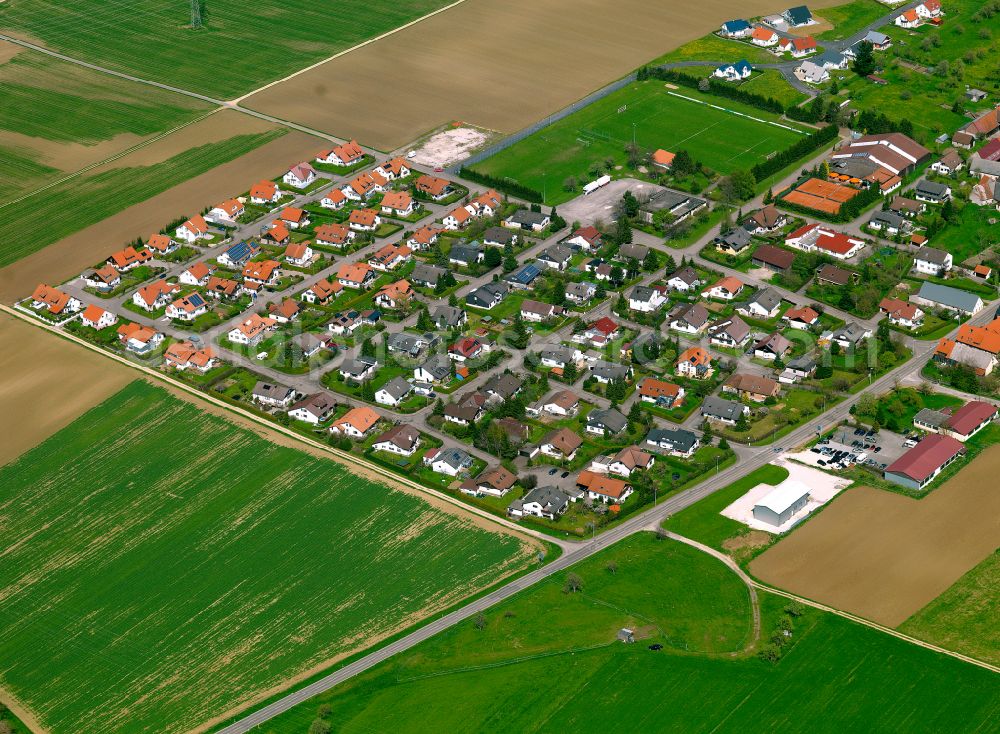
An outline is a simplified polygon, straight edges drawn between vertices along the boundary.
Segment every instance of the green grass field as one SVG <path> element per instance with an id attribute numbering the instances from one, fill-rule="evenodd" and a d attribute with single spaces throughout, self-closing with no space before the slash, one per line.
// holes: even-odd
<path id="1" fill-rule="evenodd" d="M 776 665 L 750 656 L 719 654 L 732 645 L 708 645 L 729 617 L 733 632 L 747 625 L 745 587 L 717 561 L 688 547 L 646 535 L 629 539 L 569 570 L 583 580 L 582 593 L 563 594 L 561 578 L 530 590 L 486 613 L 482 631 L 471 620 L 262 726 L 262 734 L 300 734 L 308 729 L 320 705 L 330 705 L 328 720 L 339 733 L 454 731 L 499 732 L 742 732 L 751 731 L 814 732 L 971 732 L 987 730 L 1000 714 L 1000 697 L 993 674 L 811 608 L 793 622 L 793 646 Z M 616 628 L 637 619 L 636 628 L 663 631 L 629 646 L 614 642 L 590 651 L 579 648 L 611 640 Z M 787 602 L 765 594 L 762 601 L 764 635 L 770 635 Z M 655 653 L 646 648 L 652 640 L 665 645 Z M 618 565 L 614 576 L 605 568 L 611 561 Z"/>
<path id="2" fill-rule="evenodd" d="M 582 183 L 590 180 L 589 166 L 610 158 L 620 165 L 626 162 L 625 146 L 632 141 L 634 131 L 636 143 L 643 149 L 687 150 L 696 160 L 721 173 L 748 168 L 775 152 L 786 149 L 800 137 L 799 133 L 674 96 L 659 80 L 632 84 L 594 103 L 474 166 L 475 170 L 501 177 L 509 177 L 546 194 L 546 203 L 559 204 L 578 194 L 563 190 L 562 184 L 567 177 L 577 177 Z M 751 107 L 683 88 L 674 93 L 765 120 L 778 121 L 777 117 Z"/>
<path id="3" fill-rule="evenodd" d="M 140 0 L 127 4 L 86 0 L 9 0 L 0 6 L 0 28 L 24 33 L 61 52 L 120 71 L 224 99 L 234 97 L 289 74 L 337 52 L 396 28 L 447 4 L 446 0 L 410 0 L 404 3 L 387 0 L 341 0 L 335 4 L 310 0 L 287 0 L 281 3 L 250 4 L 233 0 L 206 0 L 201 2 L 203 27 L 196 30 L 191 27 L 191 4 L 186 0 Z"/>
<path id="4" fill-rule="evenodd" d="M 0 209 L 0 267 L 11 263 L 108 217 L 132 205 L 146 200 L 174 186 L 239 157 L 286 133 L 284 127 L 263 133 L 243 135 L 189 149 L 163 162 L 148 166 L 131 168 L 116 168 L 90 175 L 86 174 L 57 185 L 29 198 Z M 109 247 L 116 247 L 123 243 L 109 243 Z M 45 221 L 45 227 L 37 226 L 38 221 Z M 176 216 L 196 212 L 176 212 Z M 31 237 L 23 236 L 26 231 L 31 231 Z"/>
<path id="5" fill-rule="evenodd" d="M 874 0 L 855 0 L 846 4 L 817 10 L 815 14 L 833 25 L 834 29 L 817 34 L 818 39 L 825 40 L 844 39 L 890 12 L 891 8 Z"/>
<path id="6" fill-rule="evenodd" d="M 687 43 L 651 61 L 649 65 L 654 66 L 672 62 L 693 61 L 735 62 L 744 59 L 751 63 L 775 63 L 776 57 L 767 50 L 744 42 L 722 38 L 713 33 Z"/>
<path id="7" fill-rule="evenodd" d="M 1000 616 L 1000 549 L 962 577 L 944 593 L 900 626 L 902 632 L 995 664 L 1000 664 L 1000 626 L 996 623 Z"/>
<path id="8" fill-rule="evenodd" d="M 144 382 L 136 381 L 0 471 L 0 517 L 5 549 L 0 578 L 0 684 L 34 711 L 49 732 L 177 732 L 190 730 L 294 676 L 412 623 L 423 610 L 448 606 L 525 564 L 531 551 L 514 538 L 481 530 L 416 498 L 347 472 L 341 465 L 275 445 Z"/>

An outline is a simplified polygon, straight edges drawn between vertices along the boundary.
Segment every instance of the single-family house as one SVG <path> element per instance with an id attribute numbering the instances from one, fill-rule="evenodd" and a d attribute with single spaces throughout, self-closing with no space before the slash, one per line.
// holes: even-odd
<path id="1" fill-rule="evenodd" d="M 251 346 L 255 346 L 261 342 L 269 332 L 275 328 L 277 322 L 273 319 L 268 317 L 262 317 L 256 314 L 251 314 L 248 318 L 241 322 L 227 333 L 228 340 L 234 343 Z"/>
<path id="2" fill-rule="evenodd" d="M 82 325 L 98 330 L 104 329 L 117 323 L 118 319 L 117 315 L 94 304 L 90 304 L 82 312 L 80 318 Z"/>
<path id="3" fill-rule="evenodd" d="M 696 379 L 705 379 L 711 376 L 713 370 L 709 353 L 705 349 L 695 346 L 687 349 L 679 356 L 675 368 L 676 374 Z"/>
<path id="4" fill-rule="evenodd" d="M 262 381 L 258 381 L 252 391 L 251 398 L 253 401 L 265 407 L 278 408 L 286 408 L 290 407 L 297 397 L 296 391 L 292 388 L 286 386 L 274 384 Z"/>
<path id="5" fill-rule="evenodd" d="M 336 399 L 330 394 L 322 391 L 307 396 L 292 405 L 288 412 L 289 417 L 315 426 L 327 420 L 337 408 Z"/>
<path id="6" fill-rule="evenodd" d="M 307 162 L 302 162 L 289 169 L 283 176 L 283 182 L 288 185 L 300 189 L 304 189 L 313 183 L 317 177 L 317 173 L 311 164 Z"/>
<path id="7" fill-rule="evenodd" d="M 725 348 L 741 350 L 745 347 L 750 338 L 751 330 L 748 324 L 739 316 L 733 316 L 715 322 L 708 327 L 708 333 L 711 344 Z"/>
<path id="8" fill-rule="evenodd" d="M 749 407 L 740 402 L 726 399 L 712 395 L 705 397 L 699 412 L 703 418 L 728 425 L 735 425 L 742 416 L 749 414 Z"/>
<path id="9" fill-rule="evenodd" d="M 344 435 L 356 439 L 361 439 L 366 435 L 377 425 L 381 418 L 377 412 L 367 406 L 360 406 L 350 410 L 341 418 L 333 422 L 329 429 L 333 433 Z"/>

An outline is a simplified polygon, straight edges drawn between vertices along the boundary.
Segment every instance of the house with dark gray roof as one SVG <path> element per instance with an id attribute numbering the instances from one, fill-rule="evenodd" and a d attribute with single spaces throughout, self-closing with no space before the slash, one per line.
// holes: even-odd
<path id="1" fill-rule="evenodd" d="M 682 304 L 669 316 L 669 328 L 689 334 L 698 334 L 708 325 L 709 314 L 706 308 L 700 303 L 693 304 Z"/>
<path id="2" fill-rule="evenodd" d="M 604 435 L 606 432 L 612 435 L 617 435 L 625 431 L 628 425 L 628 420 L 625 415 L 615 408 L 605 409 L 597 409 L 591 410 L 587 416 L 586 431 L 593 434 Z"/>
<path id="3" fill-rule="evenodd" d="M 550 215 L 528 209 L 519 209 L 515 211 L 503 221 L 503 226 L 511 228 L 539 232 L 549 225 L 551 221 Z"/>
<path id="4" fill-rule="evenodd" d="M 868 223 L 869 228 L 873 230 L 890 236 L 894 236 L 908 230 L 911 226 L 909 220 L 892 211 L 884 210 L 874 212 Z"/>
<path id="5" fill-rule="evenodd" d="M 390 380 L 375 392 L 375 402 L 384 405 L 395 407 L 405 400 L 412 390 L 412 385 L 401 376 L 396 376 Z"/>
<path id="6" fill-rule="evenodd" d="M 425 382 L 438 383 L 450 379 L 452 375 L 453 363 L 447 355 L 441 354 L 431 356 L 426 362 L 414 369 L 414 379 Z"/>
<path id="7" fill-rule="evenodd" d="M 289 407 L 296 397 L 296 393 L 294 389 L 285 386 L 259 381 L 258 381 L 252 391 L 252 400 L 266 407 L 278 407 L 285 408 Z"/>
<path id="8" fill-rule="evenodd" d="M 536 261 L 544 265 L 549 268 L 557 270 L 565 270 L 568 266 L 573 253 L 570 248 L 560 244 L 555 244 L 545 249 L 537 256 Z"/>
<path id="9" fill-rule="evenodd" d="M 403 332 L 391 333 L 387 340 L 387 348 L 389 352 L 401 353 L 413 357 L 417 357 L 428 347 L 438 340 L 433 334 L 416 335 Z"/>
<path id="10" fill-rule="evenodd" d="M 434 265 L 423 263 L 417 263 L 414 267 L 409 277 L 411 283 L 418 286 L 433 288 L 437 285 L 439 279 L 448 271 L 441 267 Z"/>
<path id="11" fill-rule="evenodd" d="M 483 251 L 478 242 L 477 243 L 457 244 L 453 245 L 449 253 L 449 262 L 452 264 L 466 267 L 470 267 L 482 261 L 485 256 Z"/>
<path id="12" fill-rule="evenodd" d="M 607 384 L 612 381 L 625 381 L 632 375 L 632 368 L 628 365 L 615 363 L 604 360 L 596 360 L 590 367 L 591 374 L 600 384 Z"/>
<path id="13" fill-rule="evenodd" d="M 432 319 L 438 329 L 452 329 L 460 326 L 467 322 L 467 314 L 463 309 L 445 305 L 437 307 L 432 314 Z"/>
<path id="14" fill-rule="evenodd" d="M 508 508 L 508 514 L 513 517 L 533 516 L 553 520 L 565 512 L 570 501 L 568 495 L 558 488 L 551 486 L 543 486 L 530 490 L 523 498 L 513 501 Z"/>
<path id="15" fill-rule="evenodd" d="M 522 265 L 504 277 L 504 281 L 514 289 L 523 290 L 530 288 L 541 273 L 541 268 L 533 262 Z"/>
<path id="16" fill-rule="evenodd" d="M 485 230 L 482 235 L 482 241 L 484 245 L 489 246 L 504 247 L 508 245 L 514 246 L 518 243 L 519 235 L 515 232 L 501 226 L 494 226 Z"/>
<path id="17" fill-rule="evenodd" d="M 739 313 L 752 318 L 768 319 L 777 317 L 782 301 L 782 294 L 774 288 L 767 287 L 757 291 L 745 302 L 736 305 L 735 310 Z"/>
<path id="18" fill-rule="evenodd" d="M 925 179 L 921 179 L 914 188 L 913 192 L 914 198 L 918 200 L 936 204 L 944 202 L 951 198 L 951 189 L 947 185 Z"/>
<path id="19" fill-rule="evenodd" d="M 725 254 L 733 256 L 739 256 L 751 246 L 752 238 L 751 233 L 742 227 L 737 227 L 729 230 L 726 234 L 715 237 L 715 246 L 718 251 Z"/>
<path id="20" fill-rule="evenodd" d="M 508 372 L 496 374 L 487 380 L 483 387 L 484 392 L 488 395 L 505 401 L 510 399 L 517 395 L 523 387 L 523 382 L 520 378 L 513 374 Z"/>
<path id="21" fill-rule="evenodd" d="M 471 306 L 488 310 L 499 304 L 509 294 L 509 289 L 504 283 L 498 282 L 491 282 L 483 285 L 467 294 L 466 299 L 466 303 Z"/>
<path id="22" fill-rule="evenodd" d="M 596 295 L 597 286 L 592 283 L 586 282 L 580 282 L 578 283 L 570 283 L 566 285 L 565 290 L 567 300 L 578 304 L 587 302 Z"/>
<path id="23" fill-rule="evenodd" d="M 448 476 L 455 477 L 472 467 L 474 460 L 466 451 L 455 447 L 448 448 L 429 449 L 421 461 L 432 469 L 435 473 L 444 474 Z"/>
<path id="24" fill-rule="evenodd" d="M 648 432 L 645 441 L 646 446 L 675 456 L 690 457 L 700 447 L 700 441 L 697 435 L 691 431 L 679 428 L 666 429 L 654 428 Z"/>
<path id="25" fill-rule="evenodd" d="M 740 402 L 726 399 L 715 396 L 707 396 L 701 407 L 701 414 L 704 418 L 724 423 L 728 425 L 733 425 L 739 420 L 741 416 L 749 413 L 749 408 Z"/>

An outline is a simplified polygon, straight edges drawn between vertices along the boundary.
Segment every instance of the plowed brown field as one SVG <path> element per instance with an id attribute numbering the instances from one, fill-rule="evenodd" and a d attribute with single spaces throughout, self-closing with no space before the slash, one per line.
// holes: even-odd
<path id="1" fill-rule="evenodd" d="M 0 314 L 0 342 L 5 346 L 0 352 L 0 406 L 0 431 L 5 438 L 0 444 L 0 465 L 5 464 L 36 445 L 86 411 L 135 379 L 136 373 L 105 358 L 17 320 L 5 314 Z"/>
<path id="2" fill-rule="evenodd" d="M 382 150 L 392 150 L 445 123 L 456 120 L 507 133 L 521 129 L 627 73 L 656 56 L 718 28 L 726 20 L 780 11 L 786 6 L 772 0 L 703 0 L 695 4 L 684 0 L 544 0 L 510 0 L 502 3 L 468 0 L 461 5 L 245 99 L 241 104 L 330 133 L 356 139 Z M 812 9 L 838 4 L 843 0 L 820 0 L 809 4 Z M 734 44 L 733 61 L 738 60 L 740 47 Z"/>
<path id="3" fill-rule="evenodd" d="M 752 573 L 765 582 L 889 626 L 897 626 L 931 601 L 1000 546 L 1000 495 L 995 478 L 1000 472 L 1000 446 L 992 446 L 936 491 L 921 500 L 866 487 L 848 490 L 804 526 L 762 554 L 749 565 Z"/>

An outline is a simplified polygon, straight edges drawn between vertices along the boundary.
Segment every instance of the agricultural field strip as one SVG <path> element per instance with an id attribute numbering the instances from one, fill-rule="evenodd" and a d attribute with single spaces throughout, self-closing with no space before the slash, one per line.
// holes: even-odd
<path id="1" fill-rule="evenodd" d="M 187 127 L 199 122 L 220 111 L 223 107 L 218 107 L 207 112 L 201 116 L 170 129 L 157 134 L 103 160 L 95 162 L 56 180 L 50 182 L 43 186 L 21 195 L 17 198 L 0 203 L 0 209 L 19 203 L 49 189 L 78 177 L 90 171 L 123 158 Z"/>
<path id="2" fill-rule="evenodd" d="M 346 141 L 342 138 L 289 121 L 235 104 L 195 92 L 116 71 L 69 56 L 5 34 L 0 33 L 0 40 L 7 41 L 98 72 L 118 77 L 130 81 L 155 87 L 205 101 L 223 108 L 230 109 L 279 125 L 300 131 L 331 142 L 342 143 Z"/>
<path id="3" fill-rule="evenodd" d="M 534 553 L 518 539 L 433 508 L 410 493 L 393 492 L 365 475 L 351 474 L 345 466 L 267 442 L 247 429 L 238 429 L 149 383 L 138 379 L 91 412 L 0 471 L 7 479 L 4 504 L 23 521 L 5 560 L 5 628 L 23 630 L 5 640 L 8 651 L 31 649 L 32 638 L 59 645 L 60 672 L 87 676 L 91 665 L 104 671 L 91 686 L 102 693 L 92 702 L 109 730 L 126 725 L 132 731 L 173 709 L 182 721 L 247 703 L 254 691 L 285 682 L 305 669 L 366 645 L 363 630 L 374 640 L 428 610 L 449 606 L 471 592 L 517 568 Z M 25 699 L 67 726 L 88 713 L 90 701 L 84 691 L 59 693 L 64 687 L 15 653 L 4 670 L 7 682 L 23 691 L 48 691 Z M 158 691 L 146 707 L 138 698 L 136 717 L 114 711 L 155 682 Z M 155 604 L 144 606 L 130 601 L 138 572 Z M 37 503 L 14 491 L 21 482 L 48 489 Z M 424 562 L 446 566 L 411 578 L 403 567 Z M 257 473 L 232 475 L 229 464 L 243 465 L 255 460 Z M 190 691 L 202 674 L 223 670 L 214 682 Z M 380 567 L 387 575 L 381 591 L 367 586 Z M 193 586 L 183 600 L 167 601 L 189 582 Z M 247 566 L 228 567 L 225 559 L 246 558 Z M 72 619 L 56 640 L 50 632 L 65 620 Z M 160 650 L 141 663 L 147 644 Z M 201 697 L 204 710 L 181 702 Z M 331 572 L 340 591 L 327 593 Z M 282 609 L 278 599 L 299 599 Z M 164 440 L 172 449 L 152 452 Z M 51 605 L 37 602 L 54 597 L 62 600 Z M 197 543 L 177 542 L 204 534 Z M 113 479 L 100 482 L 106 467 Z M 145 571 L 141 559 L 156 560 Z M 185 623 L 175 627 L 171 612 Z M 339 528 L 336 517 L 351 518 Z M 203 575 L 203 564 L 216 570 Z M 263 561 L 268 569 L 251 570 Z"/>
<path id="4" fill-rule="evenodd" d="M 263 85 L 232 100 L 232 104 L 237 105 L 246 98 L 287 81 L 364 47 L 389 37 L 462 4 L 468 0 L 456 0 L 451 3 L 395 28 L 343 50 L 286 76 Z"/>
<path id="5" fill-rule="evenodd" d="M 176 380 L 163 373 L 111 353 L 75 335 L 39 321 L 17 309 L 0 303 L 0 310 L 23 321 L 46 330 L 61 338 L 67 339 L 163 382 L 216 406 L 238 414 L 244 418 L 334 456 L 341 462 L 349 466 L 357 465 L 375 473 L 393 483 L 399 483 L 452 505 L 467 513 L 471 513 L 507 528 L 515 533 L 567 547 L 567 543 L 504 519 L 401 476 L 388 470 L 376 463 L 369 462 L 360 457 L 312 440 L 285 427 L 266 420 L 253 413 L 213 397 L 184 382 Z"/>

